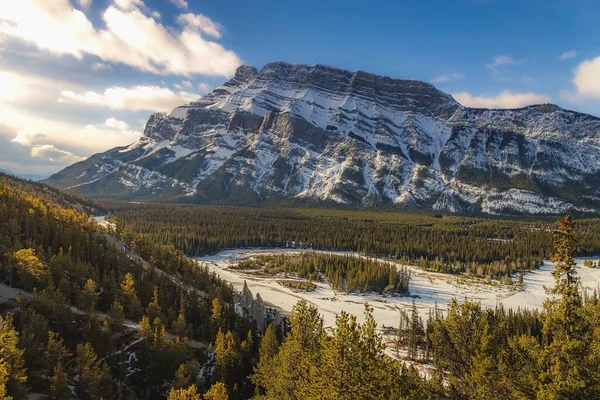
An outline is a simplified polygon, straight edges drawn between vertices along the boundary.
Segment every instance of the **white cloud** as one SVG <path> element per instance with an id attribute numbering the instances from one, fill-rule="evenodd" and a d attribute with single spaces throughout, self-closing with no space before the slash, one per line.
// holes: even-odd
<path id="1" fill-rule="evenodd" d="M 503 91 L 496 96 L 474 96 L 466 92 L 454 93 L 452 95 L 458 102 L 465 106 L 477 108 L 520 108 L 528 105 L 546 103 L 550 102 L 550 98 L 546 96 L 533 93 L 516 93 L 509 91 Z"/>
<path id="2" fill-rule="evenodd" d="M 187 80 L 183 81 L 179 84 L 175 84 L 174 87 L 180 90 L 189 89 L 193 88 L 193 86 L 192 82 L 191 82 Z"/>
<path id="3" fill-rule="evenodd" d="M 493 58 L 493 62 L 490 64 L 488 64 L 488 66 L 493 67 L 501 66 L 502 65 L 506 65 L 517 64 L 517 60 L 516 62 L 512 57 L 504 55 L 500 55 Z"/>
<path id="4" fill-rule="evenodd" d="M 95 72 L 97 72 L 105 70 L 112 70 L 112 68 L 110 65 L 99 62 L 97 62 L 92 65 L 92 70 Z"/>
<path id="5" fill-rule="evenodd" d="M 105 122 L 105 125 L 110 128 L 121 130 L 127 130 L 129 129 L 129 125 L 125 122 L 111 117 L 112 118 L 108 118 Z"/>
<path id="6" fill-rule="evenodd" d="M 436 77 L 431 80 L 432 83 L 443 83 L 451 81 L 456 80 L 464 79 L 464 75 L 459 73 L 453 73 L 447 73 Z"/>
<path id="7" fill-rule="evenodd" d="M 47 160 L 52 163 L 56 163 L 60 165 L 69 165 L 79 161 L 81 161 L 86 158 L 77 156 L 70 152 L 63 150 L 61 150 L 52 145 L 40 145 L 31 147 L 31 151 L 30 153 L 32 157 L 39 158 Z"/>
<path id="8" fill-rule="evenodd" d="M 568 51 L 563 53 L 559 56 L 559 60 L 561 61 L 565 61 L 569 59 L 576 58 L 578 53 L 576 51 L 572 50 L 573 51 Z"/>
<path id="9" fill-rule="evenodd" d="M 161 14 L 157 11 L 152 11 L 151 16 L 155 19 L 157 20 L 161 18 Z"/>
<path id="10" fill-rule="evenodd" d="M 579 64 L 574 71 L 574 76 L 572 81 L 575 87 L 575 92 L 562 92 L 561 97 L 568 101 L 573 102 L 583 101 L 587 99 L 600 100 L 600 56 L 593 59 L 584 61 Z"/>
<path id="11" fill-rule="evenodd" d="M 61 91 L 59 100 L 76 102 L 91 105 L 96 105 L 108 107 L 112 109 L 133 111 L 146 110 L 164 112 L 169 111 L 178 106 L 197 100 L 200 96 L 196 94 L 184 91 L 175 92 L 168 88 L 156 86 L 135 86 L 130 88 L 120 87 L 113 87 L 106 89 L 103 93 L 99 93 L 92 91 L 77 93 L 67 90 Z"/>
<path id="12" fill-rule="evenodd" d="M 198 88 L 200 92 L 200 93 L 204 94 L 209 92 L 211 88 L 209 84 L 205 83 L 200 83 L 198 84 Z"/>
<path id="13" fill-rule="evenodd" d="M 140 7 L 144 4 L 142 0 L 115 0 L 115 5 L 120 8 L 124 10 L 129 10 Z"/>
<path id="14" fill-rule="evenodd" d="M 504 55 L 500 55 L 493 58 L 492 63 L 486 64 L 486 68 L 490 70 L 493 75 L 499 75 L 501 67 L 509 65 L 514 65 L 520 63 L 512 58 L 512 57 Z"/>
<path id="15" fill-rule="evenodd" d="M 182 14 L 178 16 L 177 21 L 179 23 L 188 29 L 195 30 L 202 32 L 217 39 L 221 37 L 221 26 L 213 21 L 209 18 L 201 14 L 186 13 L 188 14 Z"/>
<path id="16" fill-rule="evenodd" d="M 73 163 L 83 159 L 69 151 L 57 148 L 53 145 L 46 143 L 47 135 L 43 134 L 38 134 L 26 136 L 20 133 L 16 134 L 14 128 L 0 123 L 0 169 L 4 169 L 19 174 L 23 174 L 48 175 Z"/>
<path id="17" fill-rule="evenodd" d="M 78 4 L 82 7 L 86 9 L 90 7 L 92 3 L 92 0 L 77 0 Z"/>
<path id="18" fill-rule="evenodd" d="M 169 1 L 177 7 L 182 9 L 186 9 L 188 8 L 188 4 L 186 0 L 171 0 Z"/>
<path id="19" fill-rule="evenodd" d="M 17 72 L 0 70 L 0 145 L 0 167 L 18 173 L 47 173 L 54 172 L 61 168 L 82 157 L 117 146 L 128 144 L 138 139 L 141 133 L 130 128 L 126 122 L 105 116 L 94 131 L 86 130 L 84 124 L 72 122 L 72 117 L 67 110 L 64 114 L 60 110 L 66 107 L 54 103 L 61 88 L 69 87 L 78 90 L 68 82 L 54 80 L 35 75 L 29 75 Z M 78 112 L 80 120 L 83 113 Z M 98 112 L 89 112 L 91 116 Z"/>
<path id="20" fill-rule="evenodd" d="M 85 53 L 97 56 L 105 61 L 122 63 L 143 71 L 161 74 L 231 76 L 241 61 L 235 53 L 226 49 L 216 42 L 205 39 L 204 35 L 220 38 L 219 25 L 205 16 L 191 14 L 194 18 L 185 18 L 186 24 L 179 30 L 165 26 L 143 12 L 143 2 L 139 0 L 116 0 L 114 5 L 110 5 L 102 14 L 104 28 L 97 28 L 81 10 L 74 9 L 68 0 L 20 0 L 15 2 L 0 1 L 0 14 L 5 22 L 0 25 L 0 35 L 16 38 L 33 43 L 40 48 L 56 54 L 67 54 L 81 59 Z"/>

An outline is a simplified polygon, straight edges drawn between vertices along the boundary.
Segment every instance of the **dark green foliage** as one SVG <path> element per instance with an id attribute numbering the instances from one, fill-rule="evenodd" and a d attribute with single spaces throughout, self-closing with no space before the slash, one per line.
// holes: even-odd
<path id="1" fill-rule="evenodd" d="M 349 293 L 360 292 L 399 293 L 404 294 L 408 293 L 409 274 L 405 268 L 398 269 L 397 264 L 376 259 L 356 256 L 311 252 L 288 255 L 284 254 L 269 256 L 259 256 L 242 262 L 237 268 L 245 268 L 254 269 L 258 266 L 263 266 L 259 273 L 263 274 L 276 275 L 280 273 L 291 274 L 311 281 L 320 282 L 326 279 L 328 284 L 335 290 Z"/>
<path id="2" fill-rule="evenodd" d="M 441 218 L 432 215 L 403 212 L 329 209 L 282 209 L 163 205 L 157 204 L 150 205 L 119 203 L 105 203 L 124 224 L 156 242 L 175 246 L 188 255 L 197 256 L 215 253 L 227 248 L 252 247 L 309 247 L 320 249 L 355 251 L 369 255 L 389 257 L 433 271 L 448 273 L 462 273 L 481 277 L 498 278 L 520 271 L 527 271 L 537 268 L 550 253 L 553 224 L 551 219 L 523 220 L 489 219 L 448 216 Z M 599 219 L 575 221 L 578 245 L 575 250 L 577 255 L 592 255 L 600 252 Z"/>

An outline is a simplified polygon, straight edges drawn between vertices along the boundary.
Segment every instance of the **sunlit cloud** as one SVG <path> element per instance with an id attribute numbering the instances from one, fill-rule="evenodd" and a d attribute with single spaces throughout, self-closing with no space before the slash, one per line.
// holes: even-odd
<path id="1" fill-rule="evenodd" d="M 432 83 L 445 83 L 451 81 L 464 79 L 464 75 L 459 73 L 453 73 L 455 72 L 451 73 L 447 73 L 436 77 L 431 80 Z"/>
<path id="2" fill-rule="evenodd" d="M 113 87 L 106 89 L 103 93 L 99 93 L 92 91 L 81 92 L 77 93 L 69 90 L 64 90 L 60 92 L 59 102 L 73 102 L 88 105 L 109 107 L 110 109 L 134 111 L 145 110 L 163 112 L 167 112 L 178 106 L 197 100 L 201 96 L 183 90 L 176 92 L 166 87 L 154 86 L 135 86 L 130 88 L 122 87 Z"/>
<path id="3" fill-rule="evenodd" d="M 548 97 L 543 95 L 532 93 L 516 93 L 509 91 L 503 91 L 495 96 L 475 96 L 466 92 L 454 93 L 452 95 L 458 102 L 467 107 L 482 108 L 519 108 L 530 105 L 537 104 L 547 103 L 552 100 Z"/>
<path id="4" fill-rule="evenodd" d="M 161 74 L 231 76 L 241 61 L 237 55 L 216 42 L 206 39 L 204 35 L 220 38 L 219 24 L 200 14 L 185 14 L 181 17 L 182 29 L 178 30 L 172 27 L 167 28 L 150 15 L 146 15 L 144 3 L 140 0 L 116 0 L 114 5 L 109 5 L 102 13 L 103 28 L 96 27 L 82 10 L 75 9 L 68 0 L 20 0 L 16 2 L 4 1 L 0 2 L 0 13 L 4 22 L 0 25 L 0 36 L 11 37 L 33 43 L 41 49 L 57 54 L 68 54 L 80 59 L 86 54 L 97 56 L 106 62 L 122 63 L 143 71 Z"/>
<path id="5" fill-rule="evenodd" d="M 575 91 L 565 92 L 561 92 L 561 97 L 566 100 L 572 102 L 576 102 L 588 100 L 600 100 L 600 56 L 593 59 L 583 61 L 575 68 L 572 82 L 575 87 Z"/>
<path id="6" fill-rule="evenodd" d="M 578 53 L 576 51 L 572 50 L 573 51 L 568 51 L 563 53 L 559 56 L 559 60 L 562 61 L 564 61 L 577 57 Z"/>

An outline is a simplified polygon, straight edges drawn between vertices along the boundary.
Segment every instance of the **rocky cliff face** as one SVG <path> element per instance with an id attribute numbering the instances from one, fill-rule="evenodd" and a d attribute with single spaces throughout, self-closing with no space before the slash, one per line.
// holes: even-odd
<path id="1" fill-rule="evenodd" d="M 398 80 L 357 71 L 351 72 L 320 65 L 300 65 L 277 62 L 268 64 L 260 71 L 248 66 L 240 67 L 232 79 L 197 101 L 177 108 L 169 114 L 155 114 L 150 117 L 142 138 L 132 145 L 95 155 L 52 176 L 46 182 L 90 196 L 108 196 L 125 199 L 155 198 L 191 202 L 259 203 L 267 200 L 322 201 L 360 206 L 389 205 L 426 208 L 453 212 L 520 213 L 562 213 L 572 210 L 599 212 L 600 201 L 600 119 L 546 104 L 511 110 L 469 109 L 429 84 L 413 80 Z"/>

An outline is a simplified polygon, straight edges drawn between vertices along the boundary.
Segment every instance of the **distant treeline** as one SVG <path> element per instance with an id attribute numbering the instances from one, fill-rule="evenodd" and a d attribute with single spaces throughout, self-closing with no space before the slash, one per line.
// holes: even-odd
<path id="1" fill-rule="evenodd" d="M 536 269 L 549 254 L 554 219 L 522 219 L 474 218 L 459 216 L 440 216 L 405 212 L 351 210 L 283 209 L 248 208 L 115 203 L 104 203 L 126 226 L 160 243 L 172 245 L 191 256 L 213 254 L 228 248 L 251 247 L 309 247 L 320 249 L 355 251 L 369 255 L 395 258 L 437 272 L 464 274 L 497 279 L 516 272 Z M 600 254 L 600 219 L 581 219 L 575 221 L 578 255 Z"/>
<path id="2" fill-rule="evenodd" d="M 405 269 L 397 270 L 396 264 L 357 256 L 310 252 L 311 253 L 268 255 L 259 256 L 242 263 L 240 267 L 246 265 L 253 267 L 257 265 L 262 266 L 262 272 L 275 275 L 281 273 L 292 274 L 313 282 L 321 282 L 325 280 L 335 290 L 350 293 L 354 292 L 361 293 L 368 292 L 408 294 L 409 274 Z"/>

